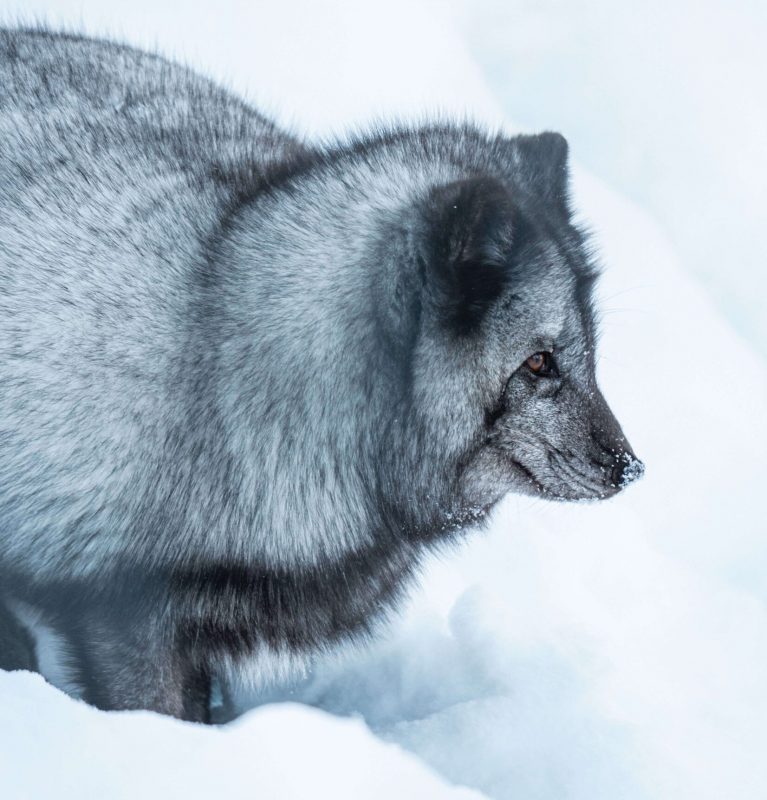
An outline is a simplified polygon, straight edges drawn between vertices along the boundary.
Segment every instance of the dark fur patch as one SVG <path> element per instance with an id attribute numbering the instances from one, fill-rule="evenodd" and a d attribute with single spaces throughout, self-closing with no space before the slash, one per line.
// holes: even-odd
<path id="1" fill-rule="evenodd" d="M 26 630 L 22 627 L 8 610 L 0 597 L 0 669 L 7 670 L 36 670 L 34 643 Z"/>
<path id="2" fill-rule="evenodd" d="M 460 181 L 435 189 L 429 198 L 425 212 L 427 259 L 426 289 L 431 295 L 432 304 L 443 319 L 446 326 L 460 335 L 469 334 L 479 326 L 486 312 L 502 293 L 510 277 L 509 256 L 512 243 L 512 205 L 507 189 L 496 179 L 482 177 Z"/>

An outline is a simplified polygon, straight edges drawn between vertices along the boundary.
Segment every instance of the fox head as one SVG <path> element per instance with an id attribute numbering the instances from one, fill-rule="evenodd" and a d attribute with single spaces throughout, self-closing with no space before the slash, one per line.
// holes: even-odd
<path id="1" fill-rule="evenodd" d="M 429 187 L 401 227 L 400 278 L 410 288 L 400 294 L 417 298 L 418 324 L 413 352 L 413 388 L 418 428 L 428 427 L 436 441 L 458 453 L 455 469 L 463 506 L 484 510 L 510 491 L 556 500 L 587 500 L 611 497 L 640 476 L 644 470 L 601 393 L 595 377 L 596 337 L 592 290 L 596 275 L 583 233 L 572 223 L 568 195 L 567 143 L 559 134 L 547 133 L 495 142 L 494 157 L 472 162 L 462 176 Z"/>

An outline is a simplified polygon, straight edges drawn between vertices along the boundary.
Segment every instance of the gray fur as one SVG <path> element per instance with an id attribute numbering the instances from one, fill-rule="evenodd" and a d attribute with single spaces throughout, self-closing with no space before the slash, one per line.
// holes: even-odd
<path id="1" fill-rule="evenodd" d="M 286 134 L 241 101 L 181 66 L 113 43 L 35 31 L 0 30 L 0 576 L 6 594 L 36 608 L 70 643 L 86 699 L 106 707 L 146 707 L 203 720 L 211 675 L 253 658 L 289 661 L 338 640 L 363 634 L 400 595 L 422 552 L 481 520 L 511 490 L 567 500 L 608 497 L 642 471 L 594 382 L 595 339 L 589 291 L 593 276 L 582 234 L 569 223 L 565 141 L 555 134 L 509 139 L 464 126 L 445 125 L 381 132 L 336 146 L 316 149 Z M 523 365 L 532 353 L 553 350 L 559 376 L 537 377 Z"/>

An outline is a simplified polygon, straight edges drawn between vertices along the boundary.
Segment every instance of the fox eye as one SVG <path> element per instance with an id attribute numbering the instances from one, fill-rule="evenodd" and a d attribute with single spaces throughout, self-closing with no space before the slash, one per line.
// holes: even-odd
<path id="1" fill-rule="evenodd" d="M 525 362 L 525 366 L 533 373 L 538 376 L 544 377 L 556 374 L 556 368 L 553 356 L 550 352 L 539 352 L 530 356 Z"/>

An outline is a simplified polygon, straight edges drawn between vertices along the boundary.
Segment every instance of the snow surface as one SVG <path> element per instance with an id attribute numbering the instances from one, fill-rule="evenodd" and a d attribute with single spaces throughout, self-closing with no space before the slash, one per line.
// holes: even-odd
<path id="1" fill-rule="evenodd" d="M 736 305 L 702 288 L 743 282 L 761 302 L 765 271 L 752 252 L 759 237 L 734 199 L 741 185 L 751 214 L 764 216 L 763 171 L 758 181 L 735 154 L 702 170 L 727 202 L 716 215 L 710 197 L 695 205 L 701 186 L 687 152 L 724 153 L 736 132 L 742 153 L 765 152 L 753 117 L 712 120 L 699 97 L 721 110 L 747 105 L 749 84 L 716 72 L 718 56 L 738 54 L 738 76 L 760 65 L 751 48 L 764 14 L 746 0 L 728 5 L 651 3 L 624 18 L 603 4 L 486 0 L 440 4 L 398 0 L 382 4 L 296 0 L 266 5 L 223 0 L 214 4 L 111 0 L 25 0 L 23 6 L 4 5 L 9 19 L 15 10 L 111 32 L 184 58 L 246 93 L 282 121 L 322 136 L 395 115 L 405 119 L 439 109 L 515 130 L 512 118 L 568 132 L 568 120 L 600 178 L 582 169 L 575 144 L 575 202 L 591 225 L 606 271 L 600 286 L 603 313 L 600 376 L 605 393 L 648 471 L 642 482 L 607 504 L 564 506 L 511 497 L 497 513 L 491 530 L 429 565 L 407 611 L 377 643 L 328 656 L 300 684 L 239 697 L 242 708 L 261 705 L 224 729 L 208 729 L 143 713 L 104 714 L 69 699 L 30 674 L 0 674 L 0 798 L 208 796 L 212 794 L 285 798 L 470 797 L 466 785 L 495 800 L 694 800 L 767 797 L 767 583 L 767 550 L 760 493 L 765 478 L 767 371 L 760 353 L 720 315 L 740 308 L 737 331 L 759 330 L 761 307 L 738 285 Z M 719 44 L 701 68 L 675 73 L 685 53 L 698 52 L 713 30 Z M 650 123 L 650 99 L 664 117 L 674 145 L 669 153 L 658 122 Z M 605 92 L 590 103 L 582 75 Z M 637 182 L 632 201 L 609 187 Z M 624 155 L 655 165 L 652 180 Z M 727 38 L 740 19 L 745 45 Z M 696 100 L 677 105 L 682 86 Z"/>
<path id="2" fill-rule="evenodd" d="M 315 709 L 288 703 L 255 711 L 225 727 L 216 729 L 194 724 L 184 724 L 146 712 L 104 713 L 50 689 L 40 676 L 19 672 L 0 674 L 2 748 L 0 752 L 0 786 L 3 798 L 111 798 L 180 798 L 213 797 L 242 798 L 296 798 L 323 797 L 420 800 L 431 797 L 444 800 L 478 800 L 482 796 L 473 791 L 448 785 L 412 756 L 376 738 L 359 720 L 340 720 Z"/>

